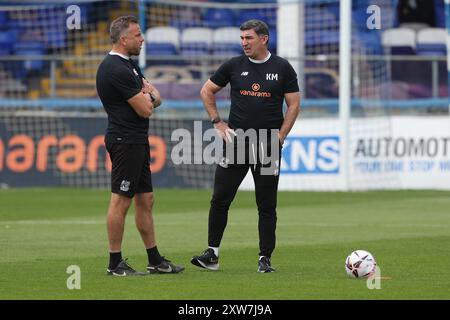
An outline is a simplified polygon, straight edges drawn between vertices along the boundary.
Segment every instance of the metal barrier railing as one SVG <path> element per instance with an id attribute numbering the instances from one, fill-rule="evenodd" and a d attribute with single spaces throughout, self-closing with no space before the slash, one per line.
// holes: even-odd
<path id="1" fill-rule="evenodd" d="M 441 103 L 446 97 L 439 96 L 439 87 L 449 85 L 441 81 L 447 81 L 447 76 L 441 77 L 446 80 L 440 80 L 439 71 L 439 63 L 446 63 L 446 57 L 436 56 L 358 55 L 352 55 L 353 75 L 352 81 L 353 99 L 368 98 L 362 97 L 358 94 L 367 83 L 386 82 L 392 81 L 392 65 L 398 62 L 405 63 L 416 63 L 429 64 L 430 72 L 430 79 L 420 79 L 431 85 L 431 94 L 427 98 L 434 99 L 434 104 Z M 155 64 L 165 67 L 167 71 L 170 66 L 179 74 L 171 74 L 171 78 L 157 78 L 151 79 L 156 82 L 169 81 L 184 83 L 194 82 L 200 84 L 207 80 L 222 62 L 231 56 L 204 55 L 206 56 L 147 56 L 147 70 L 155 70 Z M 63 64 L 79 63 L 91 66 L 91 71 L 95 70 L 105 55 L 76 56 L 56 55 L 17 56 L 0 56 L 0 83 L 5 82 L 4 76 L 9 73 L 12 80 L 14 71 L 8 64 L 20 62 L 44 61 L 45 69 L 33 73 L 31 77 L 35 77 L 38 81 L 42 77 L 48 77 L 48 94 L 38 98 L 61 98 L 58 93 L 59 70 L 63 68 Z M 299 72 L 299 79 L 301 83 L 308 74 L 316 72 L 328 77 L 333 85 L 339 87 L 339 76 L 338 55 L 311 55 L 300 58 L 287 58 L 291 61 L 301 61 L 305 72 Z M 1 103 L 8 105 L 5 99 L 12 98 L 29 99 L 33 97 L 25 95 L 3 95 Z M 329 105 L 331 100 L 335 100 L 337 96 L 317 97 L 317 101 L 329 101 L 325 104 Z M 188 65 L 189 71 L 197 74 L 189 78 L 180 72 Z M 392 96 L 369 97 L 372 101 L 377 98 L 381 100 L 392 100 Z M 367 67 L 372 68 L 380 68 L 371 73 L 361 69 Z M 311 100 L 308 92 L 309 86 L 305 86 L 305 95 L 307 100 Z M 31 76 L 27 75 L 19 81 L 27 81 Z M 90 83 L 95 79 L 95 74 L 91 74 Z M 377 62 L 379 66 L 369 65 Z M 0 84 L 0 96 L 2 96 L 2 89 Z M 382 73 L 377 75 L 376 71 Z M 417 78 L 422 77 L 418 74 Z M 91 88 L 95 89 L 95 85 Z"/>

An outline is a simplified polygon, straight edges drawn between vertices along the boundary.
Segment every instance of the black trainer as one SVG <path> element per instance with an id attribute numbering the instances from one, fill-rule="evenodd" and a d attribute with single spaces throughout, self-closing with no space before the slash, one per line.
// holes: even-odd
<path id="1" fill-rule="evenodd" d="M 258 263 L 258 267 L 257 271 L 261 273 L 264 273 L 275 272 L 275 270 L 271 265 L 270 258 L 264 256 L 262 257 L 261 257 Z"/>
<path id="2" fill-rule="evenodd" d="M 178 266 L 174 264 L 169 260 L 168 260 L 163 257 L 162 256 L 163 260 L 160 264 L 155 266 L 155 265 L 148 264 L 147 269 L 147 271 L 151 274 L 159 274 L 174 273 L 178 273 L 186 269 L 182 266 Z"/>
<path id="3" fill-rule="evenodd" d="M 123 260 L 121 260 L 117 267 L 114 269 L 107 269 L 107 275 L 116 276 L 142 276 L 147 274 L 145 273 L 136 271 L 127 263 L 127 259 Z"/>
<path id="4" fill-rule="evenodd" d="M 199 256 L 195 256 L 191 259 L 191 263 L 196 266 L 203 268 L 209 269 L 210 270 L 214 270 L 214 271 L 219 269 L 219 262 L 218 264 L 219 259 L 215 254 L 213 249 L 212 248 L 208 248 Z"/>

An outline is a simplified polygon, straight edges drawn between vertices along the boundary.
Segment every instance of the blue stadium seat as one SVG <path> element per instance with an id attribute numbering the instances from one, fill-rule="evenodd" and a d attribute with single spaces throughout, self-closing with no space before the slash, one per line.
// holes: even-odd
<path id="1" fill-rule="evenodd" d="M 212 53 L 219 55 L 238 55 L 242 54 L 242 48 L 240 42 L 240 31 L 238 27 L 222 27 L 214 30 L 213 36 Z"/>
<path id="2" fill-rule="evenodd" d="M 5 11 L 0 11 L 0 30 L 6 28 L 8 25 L 8 13 Z"/>
<path id="3" fill-rule="evenodd" d="M 420 30 L 417 34 L 417 45 L 416 47 L 418 55 L 431 55 L 446 56 L 447 52 L 446 43 L 447 33 L 446 29 L 440 28 L 429 28 Z"/>
<path id="4" fill-rule="evenodd" d="M 428 56 L 432 55 L 437 56 L 446 56 L 447 52 L 445 44 L 440 44 L 436 43 L 434 44 L 428 43 L 430 44 L 417 44 L 417 55 Z"/>
<path id="5" fill-rule="evenodd" d="M 45 33 L 45 40 L 47 48 L 52 49 L 59 49 L 63 48 L 67 46 L 67 42 L 66 39 L 67 35 L 65 30 L 47 30 Z"/>
<path id="6" fill-rule="evenodd" d="M 230 26 L 234 26 L 235 23 L 233 11 L 229 9 L 217 8 L 209 8 L 211 9 L 207 9 L 204 15 L 205 26 L 206 26 L 210 28 L 216 28 Z"/>
<path id="7" fill-rule="evenodd" d="M 176 19 L 176 18 L 172 20 L 171 19 L 170 26 L 177 28 L 181 30 L 188 28 L 196 27 L 200 27 L 204 26 L 203 22 L 199 20 L 181 19 Z"/>
<path id="8" fill-rule="evenodd" d="M 277 30 L 275 29 L 270 29 L 269 32 L 269 40 L 268 47 L 269 51 L 273 54 L 276 54 L 277 44 Z"/>
<path id="9" fill-rule="evenodd" d="M 276 8 L 266 8 L 264 9 L 243 9 L 239 11 L 236 21 L 236 26 L 240 26 L 244 22 L 250 20 L 255 19 L 263 21 L 268 25 L 269 29 L 273 29 L 276 28 L 277 22 L 277 13 Z"/>
<path id="10" fill-rule="evenodd" d="M 159 55 L 173 55 L 177 54 L 179 50 L 180 40 L 180 33 L 178 29 L 174 27 L 155 27 L 147 29 L 145 34 L 146 50 L 148 54 Z"/>
<path id="11" fill-rule="evenodd" d="M 262 11 L 262 15 L 264 16 L 263 21 L 264 21 L 268 24 L 269 28 L 276 28 L 277 22 L 277 9 L 275 8 L 267 8 Z"/>
<path id="12" fill-rule="evenodd" d="M 219 2 L 234 2 L 245 3 L 249 3 L 254 4 L 255 2 L 260 3 L 275 3 L 278 1 L 276 0 L 256 0 L 258 1 L 252 0 L 222 0 Z"/>
<path id="13" fill-rule="evenodd" d="M 187 42 L 181 43 L 180 50 L 180 51 L 182 55 L 191 56 L 204 55 L 208 55 L 210 49 L 209 45 L 205 42 L 199 41 L 189 41 L 191 42 Z"/>
<path id="14" fill-rule="evenodd" d="M 8 30 L 6 31 L 0 31 L 0 48 L 2 49 L 2 53 L 5 54 L 9 54 L 12 50 L 13 46 L 16 41 L 17 36 L 17 32 L 12 30 Z"/>
<path id="15" fill-rule="evenodd" d="M 16 43 L 15 43 L 13 47 L 15 52 L 18 50 L 22 50 L 20 51 L 27 50 L 31 50 L 44 52 L 45 51 L 45 47 L 43 43 L 39 41 L 20 41 Z"/>
<path id="16" fill-rule="evenodd" d="M 263 10 L 257 10 L 253 9 L 253 10 L 246 9 L 242 9 L 241 11 L 240 9 L 238 16 L 236 20 L 238 26 L 239 26 L 244 22 L 252 19 L 256 19 L 261 20 L 267 23 L 266 18 L 266 17 L 262 11 Z"/>
<path id="17" fill-rule="evenodd" d="M 0 56 L 3 56 L 1 55 L 5 56 L 10 55 L 11 51 L 11 49 L 10 48 L 2 47 L 0 45 Z"/>
<path id="18" fill-rule="evenodd" d="M 175 55 L 178 53 L 176 48 L 174 44 L 165 42 L 167 43 L 146 43 L 146 54 L 155 55 Z"/>
<path id="19" fill-rule="evenodd" d="M 355 45 L 362 47 L 360 52 L 370 55 L 378 55 L 383 54 L 383 48 L 381 42 L 381 38 L 379 32 L 376 30 L 368 30 L 364 32 L 362 31 L 355 34 L 353 40 Z"/>
<path id="20" fill-rule="evenodd" d="M 171 16 L 170 26 L 175 27 L 181 30 L 192 27 L 200 27 L 205 25 L 202 18 L 201 9 L 196 7 L 189 7 L 189 6 L 181 10 L 177 10 L 172 12 L 172 18 Z"/>
<path id="21" fill-rule="evenodd" d="M 325 8 L 315 7 L 306 7 L 305 12 L 305 28 L 307 32 L 313 30 L 324 30 L 325 28 L 331 30 L 337 30 L 339 27 L 339 21 L 337 17 L 332 13 Z"/>
<path id="22" fill-rule="evenodd" d="M 333 45 L 335 45 L 339 43 L 339 31 L 329 30 L 317 30 L 309 31 L 307 30 L 305 34 L 306 35 L 305 40 L 306 47 Z"/>
<path id="23" fill-rule="evenodd" d="M 212 48 L 212 54 L 217 55 L 228 55 L 232 56 L 241 55 L 243 52 L 242 48 L 240 44 L 224 43 L 213 43 Z"/>
<path id="24" fill-rule="evenodd" d="M 145 36 L 146 54 L 152 56 L 175 56 L 179 54 L 180 40 L 180 33 L 178 29 L 174 27 L 165 26 L 163 27 L 153 27 L 146 30 Z M 173 61 L 175 60 L 161 58 L 157 60 L 149 60 L 149 65 L 178 65 L 180 61 Z"/>
<path id="25" fill-rule="evenodd" d="M 382 37 L 382 45 L 392 54 L 411 55 L 416 53 L 416 36 L 415 31 L 407 28 L 392 28 L 394 29 L 389 29 L 383 32 Z"/>
<path id="26" fill-rule="evenodd" d="M 17 79 L 21 79 L 25 78 L 27 74 L 27 70 L 25 69 L 24 62 L 22 61 L 18 61 L 14 60 L 12 61 L 3 61 L 2 63 L 4 70 L 8 71 L 13 77 Z"/>
<path id="27" fill-rule="evenodd" d="M 436 27 L 440 28 L 444 28 L 446 27 L 445 16 L 445 7 L 444 0 L 434 0 L 435 7 L 435 11 Z"/>
<path id="28" fill-rule="evenodd" d="M 324 3 L 323 5 L 326 10 L 333 14 L 336 18 L 339 18 L 340 14 L 340 5 L 339 1 L 336 0 L 335 2 Z"/>
<path id="29" fill-rule="evenodd" d="M 212 29 L 199 27 L 192 28 L 188 28 L 184 30 L 181 36 L 180 51 L 182 55 L 205 55 L 209 54 L 210 48 L 212 44 L 213 40 L 213 33 Z"/>
<path id="30" fill-rule="evenodd" d="M 19 42 L 14 44 L 13 49 L 14 54 L 17 55 L 27 56 L 28 55 L 33 56 L 44 55 L 46 52 L 44 43 L 35 41 L 37 42 Z M 41 70 L 44 65 L 44 61 L 40 60 L 25 60 L 23 64 L 26 70 Z"/>

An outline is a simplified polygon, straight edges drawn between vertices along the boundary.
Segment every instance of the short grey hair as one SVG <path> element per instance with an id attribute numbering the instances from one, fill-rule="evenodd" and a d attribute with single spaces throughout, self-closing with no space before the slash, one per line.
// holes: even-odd
<path id="1" fill-rule="evenodd" d="M 240 29 L 242 31 L 253 29 L 258 35 L 269 35 L 269 29 L 266 23 L 260 20 L 254 19 L 246 21 L 245 22 L 241 24 Z"/>
<path id="2" fill-rule="evenodd" d="M 139 22 L 136 16 L 127 15 L 129 16 L 122 16 L 116 19 L 111 23 L 110 28 L 110 36 L 113 44 L 117 43 L 124 31 L 128 29 L 128 28 L 131 23 L 135 23 L 138 24 Z"/>

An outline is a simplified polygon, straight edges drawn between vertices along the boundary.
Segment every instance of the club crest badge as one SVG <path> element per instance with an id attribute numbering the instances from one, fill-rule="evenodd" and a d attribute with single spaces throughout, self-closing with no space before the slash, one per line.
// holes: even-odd
<path id="1" fill-rule="evenodd" d="M 120 189 L 121 191 L 125 192 L 129 191 L 130 185 L 130 181 L 124 180 L 121 182 Z"/>

